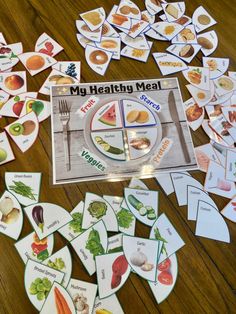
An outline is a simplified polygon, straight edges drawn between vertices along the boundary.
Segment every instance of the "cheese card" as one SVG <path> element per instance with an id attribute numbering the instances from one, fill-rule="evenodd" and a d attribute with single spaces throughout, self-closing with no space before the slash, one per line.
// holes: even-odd
<path id="1" fill-rule="evenodd" d="M 163 75 L 167 75 L 175 73 L 189 69 L 188 68 L 188 66 L 179 58 L 168 53 L 153 53 L 153 55 L 154 59 L 160 70 L 162 74 Z"/>
<path id="2" fill-rule="evenodd" d="M 103 49 L 92 47 L 94 46 L 87 45 L 85 49 L 85 54 L 86 60 L 89 66 L 97 73 L 101 75 L 104 75 L 108 67 L 110 62 L 113 55 L 113 53 L 109 51 L 107 51 Z"/>
<path id="3" fill-rule="evenodd" d="M 229 59 L 227 58 L 219 58 L 203 57 L 202 62 L 203 60 L 203 65 L 204 67 L 208 67 L 210 70 L 210 79 L 216 79 L 223 75 L 227 70 L 229 66 Z"/>
<path id="4" fill-rule="evenodd" d="M 148 41 L 148 45 L 151 47 L 147 49 L 139 49 L 128 46 L 125 46 L 121 51 L 121 56 L 127 57 L 133 59 L 146 63 L 150 54 L 151 48 L 153 43 L 150 41 Z"/>
<path id="5" fill-rule="evenodd" d="M 106 15 L 105 11 L 103 7 L 100 7 L 93 10 L 88 11 L 81 14 L 80 15 L 80 16 L 84 21 L 91 31 L 94 31 L 101 27 L 105 21 Z"/>
<path id="6" fill-rule="evenodd" d="M 194 132 L 195 131 L 201 126 L 201 125 L 203 121 L 205 112 L 204 107 L 199 107 L 199 105 L 195 102 L 193 98 L 190 98 L 189 100 L 184 103 L 186 116 L 187 118 L 188 124 Z"/>
<path id="7" fill-rule="evenodd" d="M 10 143 L 6 134 L 6 132 L 1 132 L 0 135 L 0 165 L 4 164 L 11 161 L 15 159 L 15 158 L 14 154 L 10 145 Z"/>
<path id="8" fill-rule="evenodd" d="M 210 90 L 210 73 L 209 68 L 199 67 L 193 66 L 189 66 L 188 69 L 187 69 L 182 72 L 186 80 L 192 85 L 200 89 L 207 90 L 207 91 Z"/>
<path id="9" fill-rule="evenodd" d="M 177 20 L 181 18 L 184 15 L 185 11 L 185 2 L 174 2 L 170 3 L 166 3 L 162 4 L 162 7 L 168 21 L 168 22 L 172 22 Z"/>
<path id="10" fill-rule="evenodd" d="M 203 145 L 196 147 L 195 146 L 195 151 L 198 165 L 200 170 L 204 172 L 207 172 L 210 160 L 212 160 L 218 163 L 220 163 L 220 161 L 213 147 L 210 143 Z"/>
<path id="11" fill-rule="evenodd" d="M 181 44 L 185 43 L 190 44 L 197 44 L 197 36 L 196 34 L 194 25 L 189 25 L 184 28 L 184 29 L 180 31 L 180 33 L 175 36 L 172 40 L 172 44 Z"/>
<path id="12" fill-rule="evenodd" d="M 197 54 L 200 51 L 201 47 L 200 45 L 180 44 L 174 44 L 170 46 L 165 50 L 180 58 L 185 61 L 185 62 L 190 63 Z"/>
<path id="13" fill-rule="evenodd" d="M 194 12 L 192 18 L 192 24 L 195 25 L 196 29 L 198 33 L 216 24 L 217 23 L 205 9 L 201 6 L 199 6 Z"/>
<path id="14" fill-rule="evenodd" d="M 91 41 L 94 42 L 100 42 L 102 34 L 102 25 L 100 28 L 93 31 L 91 31 L 91 30 L 85 22 L 81 20 L 76 20 L 76 27 L 79 32 L 80 33 L 86 38 Z"/>
<path id="15" fill-rule="evenodd" d="M 45 54 L 49 56 L 53 57 L 63 50 L 64 48 L 60 45 L 52 38 L 48 35 L 48 34 L 44 33 L 40 35 L 35 45 L 35 52 L 37 52 Z"/>
<path id="16" fill-rule="evenodd" d="M 201 50 L 204 55 L 206 57 L 212 54 L 216 49 L 218 45 L 218 37 L 215 31 L 211 31 L 209 32 L 203 33 L 197 36 L 197 41 L 200 46 L 201 46 Z"/>
<path id="17" fill-rule="evenodd" d="M 226 155 L 226 162 L 225 166 L 226 170 L 225 176 L 226 180 L 227 180 L 231 181 L 236 182 L 236 151 L 234 150 L 228 149 Z"/>
<path id="18" fill-rule="evenodd" d="M 235 197 L 221 210 L 221 214 L 226 218 L 230 220 L 235 223 L 236 223 L 236 197 Z"/>
<path id="19" fill-rule="evenodd" d="M 0 73 L 0 88 L 9 94 L 14 96 L 22 93 L 26 93 L 27 91 L 26 72 L 24 71 L 19 71 L 17 72 L 10 72 Z"/>
<path id="20" fill-rule="evenodd" d="M 171 40 L 182 30 L 183 30 L 183 26 L 177 23 L 173 22 L 169 23 L 164 21 L 160 22 L 157 22 L 151 25 L 152 30 L 153 29 L 161 35 L 165 37 L 166 39 Z"/>

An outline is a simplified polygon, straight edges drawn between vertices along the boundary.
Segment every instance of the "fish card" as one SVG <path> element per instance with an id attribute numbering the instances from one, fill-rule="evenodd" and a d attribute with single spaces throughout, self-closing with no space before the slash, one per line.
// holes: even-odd
<path id="1" fill-rule="evenodd" d="M 95 300 L 95 302 L 92 314 L 102 314 L 104 310 L 109 313 L 109 312 L 113 314 L 124 314 L 124 312 L 122 308 L 118 299 L 115 294 L 103 299 L 100 299 L 98 296 Z"/>
<path id="2" fill-rule="evenodd" d="M 153 55 L 154 59 L 160 70 L 162 74 L 163 75 L 167 75 L 175 73 L 189 69 L 188 68 L 188 66 L 179 58 L 168 53 L 153 53 Z"/>
<path id="3" fill-rule="evenodd" d="M 79 32 L 80 33 L 86 38 L 91 41 L 94 42 L 99 42 L 101 41 L 102 33 L 102 27 L 94 31 L 91 31 L 89 27 L 88 27 L 84 21 L 80 20 L 76 20 L 76 27 Z"/>
<path id="4" fill-rule="evenodd" d="M 10 143 L 6 134 L 6 132 L 1 132 L 0 135 L 0 165 L 1 165 L 14 160 L 15 158 L 14 154 L 10 145 Z"/>
<path id="5" fill-rule="evenodd" d="M 121 51 L 121 56 L 127 57 L 133 59 L 146 63 L 150 54 L 151 48 L 153 43 L 149 41 L 148 40 L 148 45 L 151 47 L 147 49 L 139 49 L 128 46 L 125 46 Z"/>
<path id="6" fill-rule="evenodd" d="M 194 25 L 189 25 L 182 29 L 179 34 L 178 34 L 171 40 L 172 44 L 184 44 L 182 43 L 191 44 L 198 44 L 197 39 L 197 37 Z"/>
<path id="7" fill-rule="evenodd" d="M 186 115 L 188 123 L 188 124 L 194 132 L 195 131 L 200 127 L 203 121 L 205 112 L 204 107 L 199 107 L 199 105 L 195 102 L 193 98 L 190 98 L 189 100 L 184 103 L 186 109 L 185 110 Z"/>
<path id="8" fill-rule="evenodd" d="M 51 67 L 53 68 L 51 69 L 55 69 L 65 74 L 70 76 L 75 79 L 75 80 L 80 81 L 81 71 L 81 61 L 59 61 Z"/>
<path id="9" fill-rule="evenodd" d="M 216 93 L 218 96 L 222 96 L 236 90 L 236 81 L 231 78 L 227 76 L 224 75 L 219 78 L 215 80 L 214 81 L 215 89 Z"/>
<path id="10" fill-rule="evenodd" d="M 51 105 L 49 101 L 41 100 L 36 98 L 30 97 L 27 96 L 25 99 L 24 104 L 21 111 L 20 116 L 21 117 L 31 112 L 33 112 L 35 113 L 37 117 L 39 122 L 41 122 L 45 120 L 50 116 L 51 112 Z"/>
<path id="11" fill-rule="evenodd" d="M 26 93 L 27 91 L 26 71 L 19 71 L 17 72 L 4 72 L 0 73 L 0 88 L 4 91 L 13 96 L 23 93 Z"/>
<path id="12" fill-rule="evenodd" d="M 118 14 L 117 12 L 118 6 L 116 5 L 114 5 L 107 18 L 108 23 L 116 27 L 116 26 L 124 28 L 129 30 L 131 27 L 131 19 L 128 17 L 124 15 Z"/>
<path id="13" fill-rule="evenodd" d="M 208 67 L 210 70 L 210 79 L 216 79 L 223 75 L 227 70 L 229 66 L 229 59 L 227 58 L 219 58 L 203 57 L 202 61 L 204 67 Z"/>
<path id="14" fill-rule="evenodd" d="M 236 197 L 235 197 L 221 210 L 221 214 L 226 218 L 230 220 L 235 223 L 236 223 Z"/>
<path id="15" fill-rule="evenodd" d="M 198 105 L 199 107 L 203 107 L 209 103 L 213 97 L 215 92 L 214 85 L 212 81 L 210 81 L 210 90 L 206 90 L 200 89 L 196 87 L 191 84 L 186 85 L 187 88 L 189 92 Z"/>
<path id="16" fill-rule="evenodd" d="M 183 26 L 177 23 L 173 22 L 169 23 L 170 22 L 160 21 L 162 22 L 157 22 L 151 25 L 152 30 L 153 29 L 168 40 L 172 40 L 182 29 L 183 31 Z"/>
<path id="17" fill-rule="evenodd" d="M 207 91 L 210 90 L 210 72 L 209 68 L 190 66 L 189 66 L 187 70 L 182 71 L 183 74 L 186 80 L 192 85 L 200 89 L 207 90 Z"/>
<path id="18" fill-rule="evenodd" d="M 164 12 L 166 16 L 168 22 L 170 22 L 170 23 L 179 19 L 184 15 L 185 11 L 185 2 L 174 2 L 170 3 L 167 3 L 161 4 Z"/>
<path id="19" fill-rule="evenodd" d="M 220 164 L 220 161 L 213 147 L 210 143 L 203 145 L 196 147 L 195 146 L 195 151 L 198 164 L 200 170 L 204 172 L 207 172 L 210 160 L 212 160 Z"/>
<path id="20" fill-rule="evenodd" d="M 225 166 L 226 170 L 225 176 L 226 180 L 227 180 L 231 181 L 236 182 L 236 151 L 234 150 L 228 149 L 226 153 L 226 162 Z"/>
<path id="21" fill-rule="evenodd" d="M 85 53 L 86 60 L 89 66 L 97 73 L 101 75 L 104 75 L 108 67 L 110 62 L 113 55 L 113 53 L 109 51 L 91 46 L 86 44 Z"/>
<path id="22" fill-rule="evenodd" d="M 37 52 L 45 54 L 51 57 L 53 57 L 62 51 L 64 48 L 60 45 L 52 38 L 48 35 L 48 34 L 44 33 L 40 35 L 35 45 L 35 52 Z"/>
<path id="23" fill-rule="evenodd" d="M 0 72 L 7 71 L 9 71 L 10 72 L 12 67 L 14 67 L 19 61 L 18 55 L 22 53 L 23 51 L 23 47 L 21 42 L 17 43 L 16 43 L 8 45 L 4 45 L 0 47 Z"/>
<path id="24" fill-rule="evenodd" d="M 185 61 L 186 63 L 190 63 L 201 49 L 201 46 L 199 45 L 181 44 L 172 44 L 174 45 L 170 45 L 166 50 L 168 52 L 169 52 Z"/>
<path id="25" fill-rule="evenodd" d="M 112 59 L 119 60 L 120 60 L 121 41 L 118 37 L 111 38 L 110 36 L 102 36 L 101 40 L 102 41 L 98 43 L 98 42 L 95 43 L 97 47 L 106 51 L 113 53 L 112 58 Z"/>
<path id="26" fill-rule="evenodd" d="M 92 10 L 88 11 L 81 14 L 80 15 L 80 16 L 92 32 L 100 28 L 103 24 L 105 20 L 106 16 L 105 9 L 102 7 Z"/>
<path id="27" fill-rule="evenodd" d="M 196 29 L 196 30 L 198 33 L 216 24 L 217 23 L 205 9 L 201 6 L 194 11 L 192 18 L 192 24 L 195 25 Z"/>
<path id="28" fill-rule="evenodd" d="M 200 46 L 201 46 L 201 50 L 204 55 L 206 57 L 212 54 L 216 49 L 218 45 L 218 37 L 215 31 L 209 31 L 211 32 L 203 33 L 197 36 L 197 41 Z"/>
<path id="29" fill-rule="evenodd" d="M 120 33 L 120 38 L 122 42 L 126 45 L 131 47 L 135 49 L 148 50 L 150 49 L 150 47 L 146 38 L 144 34 L 141 34 L 135 38 L 133 38 L 128 35 L 124 33 Z"/>

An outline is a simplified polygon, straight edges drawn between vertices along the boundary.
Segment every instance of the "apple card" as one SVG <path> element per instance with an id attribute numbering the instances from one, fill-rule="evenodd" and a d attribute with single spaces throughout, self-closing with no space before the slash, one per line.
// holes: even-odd
<path id="1" fill-rule="evenodd" d="M 196 34 L 194 25 L 189 25 L 180 31 L 180 33 L 175 36 L 172 40 L 172 44 L 181 44 L 185 43 L 190 44 L 197 44 L 197 36 Z"/>
<path id="2" fill-rule="evenodd" d="M 225 168 L 218 164 L 213 161 L 210 161 L 207 174 L 206 175 L 205 181 L 204 190 L 211 193 L 231 199 L 236 193 L 235 185 L 234 182 L 225 179 Z"/>
<path id="3" fill-rule="evenodd" d="M 120 38 L 115 37 L 113 38 L 112 38 L 108 36 L 103 36 L 100 43 L 95 43 L 97 47 L 106 51 L 113 53 L 112 58 L 112 59 L 119 60 L 120 60 L 120 56 L 121 42 Z"/>
<path id="4" fill-rule="evenodd" d="M 107 253 L 112 253 L 123 252 L 123 242 L 122 237 L 123 239 L 123 234 L 121 233 L 119 233 L 115 235 L 108 238 L 108 242 Z"/>
<path id="5" fill-rule="evenodd" d="M 37 310 L 40 311 L 53 285 L 54 281 L 61 283 L 64 277 L 64 273 L 46 266 L 30 259 L 28 259 L 25 269 L 24 279 L 25 289 L 28 297 L 30 301 Z"/>
<path id="6" fill-rule="evenodd" d="M 26 206 L 37 203 L 39 199 L 40 188 L 41 182 L 41 178 L 42 174 L 40 173 L 26 172 L 6 172 L 5 175 L 5 183 L 8 190 L 16 197 L 20 204 L 24 206 Z"/>
<path id="7" fill-rule="evenodd" d="M 189 66 L 187 70 L 185 70 L 182 72 L 186 80 L 191 84 L 196 87 L 200 89 L 207 90 L 207 91 L 210 90 L 210 73 L 209 68 L 190 66 Z"/>
<path id="8" fill-rule="evenodd" d="M 180 59 L 179 58 L 168 53 L 153 53 L 153 55 L 154 59 L 160 70 L 162 74 L 163 75 L 167 75 L 179 72 L 188 69 L 188 66 Z"/>
<path id="9" fill-rule="evenodd" d="M 121 56 L 122 56 L 126 57 L 146 63 L 150 54 L 151 48 L 153 43 L 149 41 L 148 40 L 148 45 L 151 47 L 148 49 L 141 49 L 133 48 L 129 46 L 125 46 L 121 51 Z"/>
<path id="10" fill-rule="evenodd" d="M 71 241 L 71 244 L 90 276 L 94 274 L 96 270 L 95 263 L 95 258 L 97 255 L 101 255 L 106 253 L 108 240 L 107 239 L 107 231 L 104 222 L 101 220 L 95 224 L 79 235 Z"/>
<path id="11" fill-rule="evenodd" d="M 228 149 L 226 155 L 226 162 L 225 166 L 226 170 L 225 176 L 226 180 L 227 180 L 231 181 L 236 182 L 236 151 L 234 150 Z"/>
<path id="12" fill-rule="evenodd" d="M 215 31 L 209 31 L 211 32 L 203 33 L 202 34 L 197 36 L 197 40 L 199 45 L 201 45 L 201 50 L 202 52 L 206 57 L 212 54 L 216 49 L 218 45 L 218 37 Z"/>
<path id="13" fill-rule="evenodd" d="M 61 227 L 71 221 L 72 219 L 71 215 L 62 207 L 58 205 L 51 203 L 38 203 L 35 205 L 31 205 L 24 208 L 24 210 L 29 220 L 38 236 L 40 240 L 56 231 Z"/>
<path id="14" fill-rule="evenodd" d="M 116 215 L 113 209 L 109 203 L 103 198 L 100 196 L 96 194 L 90 193 L 87 192 L 85 198 L 84 210 L 83 214 L 82 225 L 82 229 L 87 229 L 101 219 L 102 219 L 105 224 L 108 231 L 112 231 L 117 232 L 118 230 L 118 224 Z"/>
<path id="15" fill-rule="evenodd" d="M 97 284 L 95 284 L 75 279 L 71 278 L 69 283 L 66 289 L 69 293 L 74 303 L 77 313 L 91 314 L 93 310 L 95 300 L 97 292 Z"/>
<path id="16" fill-rule="evenodd" d="M 141 14 L 140 10 L 136 4 L 132 1 L 128 0 L 121 0 L 119 5 L 117 9 L 117 13 L 121 15 L 129 17 L 135 19 L 141 19 Z"/>
<path id="17" fill-rule="evenodd" d="M 43 306 L 40 312 L 40 314 L 56 313 L 61 313 L 61 309 L 62 309 L 64 314 L 65 313 L 76 314 L 76 309 L 72 299 L 67 290 L 62 285 L 55 281 L 54 282 Z"/>
<path id="18" fill-rule="evenodd" d="M 169 40 L 172 40 L 183 28 L 183 26 L 177 23 L 172 22 L 170 23 L 163 21 L 159 22 L 157 22 L 151 25 L 151 28 L 155 30 L 157 32 L 164 37 Z"/>
<path id="19" fill-rule="evenodd" d="M 117 292 L 125 283 L 129 276 L 131 270 L 129 265 L 123 252 L 118 252 L 116 253 L 112 253 L 101 255 L 96 256 L 95 260 L 96 266 L 96 272 L 97 276 L 98 288 L 99 298 L 103 299 Z"/>
<path id="20" fill-rule="evenodd" d="M 216 24 L 217 23 L 205 9 L 201 6 L 194 11 L 192 18 L 192 24 L 195 25 L 196 29 L 196 30 L 198 33 Z"/>
<path id="21" fill-rule="evenodd" d="M 63 50 L 64 48 L 58 44 L 55 40 L 51 38 L 48 34 L 44 33 L 40 35 L 40 36 L 37 40 L 36 44 L 35 45 L 35 52 L 37 52 L 45 54 L 49 56 L 53 57 Z"/>
<path id="22" fill-rule="evenodd" d="M 11 161 L 15 159 L 15 157 L 6 134 L 6 132 L 1 132 L 0 135 L 0 165 L 4 164 Z"/>
<path id="23" fill-rule="evenodd" d="M 214 81 L 215 89 L 216 93 L 218 96 L 222 96 L 226 94 L 236 90 L 236 81 L 231 78 L 227 76 L 224 75 L 219 78 L 215 80 Z"/>
<path id="24" fill-rule="evenodd" d="M 113 53 L 99 48 L 94 48 L 93 46 L 87 45 L 85 49 L 85 54 L 86 60 L 89 66 L 97 73 L 101 75 L 104 75 L 108 67 L 110 62 L 113 55 Z"/>
<path id="25" fill-rule="evenodd" d="M 204 67 L 208 67 L 210 70 L 210 79 L 216 79 L 223 75 L 227 70 L 229 66 L 229 59 L 227 58 L 219 58 L 203 57 L 202 62 L 203 60 L 203 65 Z"/>
<path id="26" fill-rule="evenodd" d="M 102 313 L 104 310 L 109 313 L 109 312 L 113 314 L 124 314 L 124 312 L 122 308 L 116 295 L 114 294 L 104 299 L 99 299 L 99 297 L 96 298 L 92 314 L 95 314 Z"/>
<path id="27" fill-rule="evenodd" d="M 177 20 L 181 18 L 184 15 L 185 11 L 185 2 L 174 2 L 170 3 L 166 3 L 162 4 L 162 7 L 168 21 L 168 22 L 172 22 Z"/>
<path id="28" fill-rule="evenodd" d="M 28 259 L 34 260 L 39 262 L 40 263 L 46 259 L 52 254 L 54 243 L 54 236 L 53 234 L 41 240 L 40 240 L 35 232 L 32 232 L 14 244 L 17 251 L 25 264 L 27 263 Z"/>
<path id="29" fill-rule="evenodd" d="M 155 1 L 149 0 L 145 0 L 145 5 L 148 12 L 152 15 L 154 15 L 158 13 L 164 9 L 162 7 L 161 4 L 167 2 L 162 0 L 160 1 Z"/>
<path id="30" fill-rule="evenodd" d="M 102 27 L 93 31 L 90 30 L 90 29 L 84 21 L 80 20 L 76 20 L 76 27 L 77 29 L 84 37 L 93 42 L 100 42 L 102 35 Z"/>
<path id="31" fill-rule="evenodd" d="M 227 225 L 225 221 L 217 209 L 210 204 L 207 203 L 203 201 L 199 201 L 198 212 L 196 226 L 195 235 L 207 238 L 224 242 L 229 243 L 230 243 L 230 236 L 229 231 Z"/>
<path id="32" fill-rule="evenodd" d="M 28 91 L 27 90 L 26 71 L 19 71 L 17 72 L 10 72 L 0 73 L 0 88 L 9 94 L 14 96 L 19 94 L 21 93 L 25 93 Z"/>
<path id="33" fill-rule="evenodd" d="M 221 114 L 209 123 L 209 125 L 222 139 L 226 142 L 228 146 L 230 146 L 234 144 L 234 140 L 230 134 L 229 131 L 230 128 L 232 128 L 232 125 L 230 125 L 222 114 Z"/>
<path id="34" fill-rule="evenodd" d="M 21 117 L 33 111 L 36 115 L 38 119 L 39 122 L 41 122 L 47 119 L 51 114 L 51 104 L 49 101 L 41 100 L 38 99 L 33 97 L 26 97 L 24 103 L 23 107 L 21 111 L 20 117 Z"/>
<path id="35" fill-rule="evenodd" d="M 18 55 L 22 53 L 23 51 L 23 47 L 21 42 L 17 43 L 16 43 L 8 45 L 4 45 L 0 47 L 0 72 L 7 71 L 11 71 L 10 69 L 17 64 L 19 60 Z"/>
<path id="36" fill-rule="evenodd" d="M 165 50 L 180 58 L 186 62 L 186 63 L 190 63 L 197 54 L 200 51 L 201 47 L 200 45 L 180 44 L 175 44 L 171 45 Z"/>
<path id="37" fill-rule="evenodd" d="M 7 191 L 5 191 L 2 195 L 0 199 L 0 233 L 4 234 L 9 237 L 16 240 L 19 238 L 23 225 L 23 216 L 22 209 L 17 199 L 16 199 L 14 195 Z"/>
<path id="38" fill-rule="evenodd" d="M 206 90 L 200 89 L 196 87 L 191 84 L 186 85 L 187 88 L 189 92 L 200 108 L 206 105 L 210 102 L 214 95 L 215 89 L 214 90 L 214 85 L 212 81 L 210 81 L 210 90 Z"/>
<path id="39" fill-rule="evenodd" d="M 91 31 L 94 31 L 101 27 L 105 21 L 106 15 L 105 11 L 103 7 L 100 7 L 93 10 L 88 11 L 81 14 L 80 15 L 80 16 L 84 21 L 87 25 Z"/>
<path id="40" fill-rule="evenodd" d="M 195 152 L 198 165 L 200 170 L 204 172 L 207 172 L 210 160 L 212 160 L 218 163 L 220 163 L 220 161 L 213 147 L 210 143 L 196 147 L 195 148 Z"/>
<path id="41" fill-rule="evenodd" d="M 225 107 L 221 107 L 221 112 L 222 112 L 224 116 L 231 125 L 235 128 L 236 126 L 236 107 L 232 106 L 229 106 Z"/>
<path id="42" fill-rule="evenodd" d="M 190 98 L 189 100 L 184 103 L 185 111 L 187 119 L 188 124 L 194 132 L 195 131 L 201 126 L 201 125 L 203 121 L 205 112 L 204 107 L 199 107 L 199 105 L 195 102 L 193 98 Z"/>
<path id="43" fill-rule="evenodd" d="M 235 223 L 236 221 L 236 197 L 235 197 L 222 209 L 221 213 L 224 217 L 230 220 Z"/>
<path id="44" fill-rule="evenodd" d="M 147 280 L 155 281 L 156 277 L 157 268 L 156 267 L 158 260 L 158 253 L 159 241 L 151 239 L 142 238 L 125 235 L 123 235 L 123 244 L 124 254 L 131 268 L 141 277 Z"/>
<path id="45" fill-rule="evenodd" d="M 149 50 L 150 48 L 150 47 L 146 38 L 144 34 L 141 34 L 135 38 L 133 38 L 128 35 L 124 33 L 120 33 L 120 38 L 122 42 L 126 45 L 131 47 L 135 49 L 140 49 Z"/>
<path id="46" fill-rule="evenodd" d="M 117 13 L 118 6 L 116 5 L 114 5 L 107 18 L 108 23 L 114 26 L 123 27 L 121 28 L 128 29 L 128 31 L 131 27 L 131 19 L 128 17 Z"/>
<path id="47" fill-rule="evenodd" d="M 59 61 L 51 67 L 53 68 L 51 69 L 55 69 L 65 74 L 70 76 L 78 81 L 80 81 L 81 71 L 81 61 Z"/>

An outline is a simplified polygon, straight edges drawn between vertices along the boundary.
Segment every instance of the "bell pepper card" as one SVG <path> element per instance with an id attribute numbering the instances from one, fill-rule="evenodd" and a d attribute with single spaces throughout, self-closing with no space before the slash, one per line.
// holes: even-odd
<path id="1" fill-rule="evenodd" d="M 10 145 L 10 143 L 6 134 L 6 132 L 1 132 L 0 135 L 0 165 L 4 164 L 11 161 L 15 159 L 15 158 L 14 154 Z"/>
<path id="2" fill-rule="evenodd" d="M 209 13 L 201 6 L 199 6 L 194 12 L 192 18 L 192 24 L 195 25 L 196 29 L 198 33 L 216 24 L 217 23 Z"/>
<path id="3" fill-rule="evenodd" d="M 77 254 L 81 260 L 84 266 L 88 272 L 90 276 L 94 274 L 96 270 L 95 263 L 95 256 L 105 254 L 107 250 L 107 231 L 103 221 L 101 220 L 98 222 L 71 241 L 71 244 Z"/>
<path id="4" fill-rule="evenodd" d="M 105 310 L 105 313 L 120 314 L 124 314 L 124 312 L 116 295 L 114 294 L 104 299 L 100 299 L 98 296 L 95 300 L 95 302 L 92 314 L 103 314 Z"/>
<path id="5" fill-rule="evenodd" d="M 25 100 L 22 110 L 20 115 L 21 117 L 33 111 L 36 115 L 38 119 L 39 122 L 41 122 L 45 120 L 50 116 L 51 112 L 51 105 L 49 101 L 42 100 L 32 97 L 26 97 Z"/>
<path id="6" fill-rule="evenodd" d="M 40 263 L 44 261 L 46 259 L 51 256 L 53 250 L 54 242 L 54 236 L 53 234 L 40 240 L 35 232 L 32 232 L 25 237 L 21 239 L 17 242 L 14 245 L 23 261 L 26 265 L 28 259 L 34 260 Z"/>
<path id="7" fill-rule="evenodd" d="M 230 220 L 235 223 L 236 221 L 236 197 L 235 197 L 221 210 L 221 214 L 226 218 Z"/>
<path id="8" fill-rule="evenodd" d="M 10 72 L 0 73 L 0 88 L 9 94 L 13 96 L 17 95 L 21 93 L 25 93 L 28 91 L 27 90 L 26 71 L 19 71 L 17 72 Z"/>
<path id="9" fill-rule="evenodd" d="M 77 313 L 91 314 L 93 310 L 95 300 L 97 292 L 97 284 L 95 284 L 71 278 L 68 285 L 66 289 L 69 293 L 72 299 L 76 309 Z"/>
<path id="10" fill-rule="evenodd" d="M 0 233 L 4 234 L 16 240 L 17 240 L 20 235 L 23 225 L 23 215 L 21 207 L 18 201 L 15 197 L 14 195 L 7 191 L 5 191 L 2 195 L 0 199 Z"/>
<path id="11" fill-rule="evenodd" d="M 108 242 L 107 253 L 110 253 L 123 252 L 123 247 L 122 240 L 123 234 L 121 233 L 119 233 L 115 235 L 108 238 Z"/>
<path id="12" fill-rule="evenodd" d="M 96 266 L 96 271 L 98 286 L 98 290 L 99 298 L 102 299 L 107 297 L 117 292 L 125 283 L 129 276 L 131 270 L 129 265 L 123 252 L 118 252 L 116 253 L 110 253 L 96 256 L 95 260 Z"/>
<path id="13" fill-rule="evenodd" d="M 53 57 L 63 50 L 64 48 L 61 46 L 52 38 L 48 35 L 48 34 L 44 33 L 40 35 L 35 45 L 35 52 L 37 52 L 45 54 L 49 56 Z"/>
<path id="14" fill-rule="evenodd" d="M 221 163 L 219 158 L 218 157 L 216 152 L 215 151 L 215 150 L 211 144 L 212 143 L 210 143 L 196 147 L 195 148 L 196 155 L 198 164 L 199 165 L 199 169 L 204 172 L 207 172 L 210 160 L 212 160 L 218 163 Z"/>
<path id="15" fill-rule="evenodd" d="M 25 269 L 24 279 L 25 289 L 28 297 L 30 301 L 39 312 L 43 308 L 44 303 L 47 298 L 52 287 L 55 281 L 61 283 L 64 277 L 64 273 L 44 265 L 30 259 L 28 259 Z"/>
<path id="16" fill-rule="evenodd" d="M 54 282 L 40 312 L 40 314 L 57 313 L 65 313 L 76 314 L 76 309 L 72 299 L 68 292 L 62 285 L 55 281 Z"/>
<path id="17" fill-rule="evenodd" d="M 61 227 L 65 225 L 73 219 L 67 210 L 58 205 L 51 203 L 38 203 L 25 207 L 24 210 L 29 220 L 38 236 L 40 240 L 56 231 Z"/>
<path id="18" fill-rule="evenodd" d="M 226 161 L 226 166 L 225 164 L 226 171 L 225 176 L 226 180 L 227 180 L 231 181 L 236 182 L 236 151 L 234 150 L 229 149 L 227 150 Z"/>

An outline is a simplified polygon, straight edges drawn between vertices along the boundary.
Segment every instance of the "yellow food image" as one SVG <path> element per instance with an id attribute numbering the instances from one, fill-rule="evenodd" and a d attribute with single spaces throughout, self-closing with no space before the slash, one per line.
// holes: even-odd
<path id="1" fill-rule="evenodd" d="M 144 56 L 145 52 L 144 50 L 138 49 L 133 49 L 132 52 L 132 56 L 135 57 L 139 58 L 143 56 Z"/>
<path id="2" fill-rule="evenodd" d="M 166 26 L 164 30 L 164 34 L 166 35 L 170 35 L 175 31 L 175 27 L 172 25 L 168 25 L 170 26 Z"/>
<path id="3" fill-rule="evenodd" d="M 166 12 L 173 17 L 173 18 L 178 19 L 178 12 L 179 12 L 177 8 L 171 4 L 168 4 L 166 7 Z"/>
<path id="4" fill-rule="evenodd" d="M 98 314 L 113 314 L 113 313 L 105 309 L 97 309 L 95 313 Z"/>
<path id="5" fill-rule="evenodd" d="M 180 32 L 181 39 L 182 38 L 185 42 L 190 41 L 195 39 L 195 34 L 190 30 L 192 29 L 187 28 L 183 30 Z"/>
<path id="6" fill-rule="evenodd" d="M 202 100 L 206 98 L 206 96 L 204 92 L 198 92 L 197 95 L 198 99 Z"/>
<path id="7" fill-rule="evenodd" d="M 84 14 L 83 13 L 83 18 L 85 19 L 93 25 L 95 26 L 101 23 L 102 21 L 102 20 L 99 13 L 97 12 L 89 12 Z"/>
<path id="8" fill-rule="evenodd" d="M 224 77 L 219 79 L 218 78 L 218 83 L 222 89 L 224 89 L 228 91 L 229 91 L 233 90 L 234 86 L 233 82 L 228 78 Z"/>
<path id="9" fill-rule="evenodd" d="M 133 122 L 141 123 L 145 123 L 149 121 L 149 113 L 146 111 L 133 110 L 131 111 L 127 114 L 126 119 L 129 123 L 135 123 Z"/>
<path id="10" fill-rule="evenodd" d="M 45 64 L 45 61 L 43 57 L 38 55 L 34 55 L 30 57 L 29 57 L 26 62 L 26 67 L 30 70 L 38 70 L 42 68 Z"/>
<path id="11" fill-rule="evenodd" d="M 207 61 L 207 65 L 209 66 L 210 70 L 210 71 L 214 71 L 217 70 L 218 66 L 217 62 L 214 60 L 212 59 Z"/>
<path id="12" fill-rule="evenodd" d="M 111 48 L 113 49 L 117 47 L 117 42 L 113 40 L 103 40 L 101 43 L 101 47 L 108 49 Z"/>

